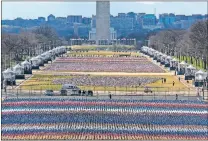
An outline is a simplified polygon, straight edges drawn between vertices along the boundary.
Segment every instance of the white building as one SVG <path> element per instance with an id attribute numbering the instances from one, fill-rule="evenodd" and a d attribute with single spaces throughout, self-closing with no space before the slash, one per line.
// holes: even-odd
<path id="1" fill-rule="evenodd" d="M 91 32 L 90 30 L 89 33 L 89 40 L 97 41 L 96 40 L 96 28 L 92 28 Z M 118 39 L 117 38 L 117 32 L 113 29 L 115 28 L 110 28 L 110 40 Z M 106 40 L 104 39 L 99 39 L 102 40 Z"/>

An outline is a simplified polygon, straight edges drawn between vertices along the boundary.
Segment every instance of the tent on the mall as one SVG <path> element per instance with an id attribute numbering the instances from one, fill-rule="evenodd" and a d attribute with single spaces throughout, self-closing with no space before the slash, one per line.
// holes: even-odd
<path id="1" fill-rule="evenodd" d="M 161 62 L 161 59 L 163 55 L 161 52 L 157 54 L 157 62 Z"/>
<path id="2" fill-rule="evenodd" d="M 3 72 L 3 75 L 4 81 L 6 84 L 7 85 L 16 85 L 15 75 L 14 71 L 13 71 L 9 68 Z"/>
<path id="3" fill-rule="evenodd" d="M 17 64 L 17 65 L 13 67 L 13 70 L 15 74 L 15 79 L 25 79 L 24 71 L 24 67 L 19 64 Z"/>
<path id="4" fill-rule="evenodd" d="M 31 63 L 29 63 L 26 59 L 25 61 L 20 64 L 24 67 L 24 74 L 32 74 L 32 67 Z"/>
<path id="5" fill-rule="evenodd" d="M 161 58 L 161 64 L 164 65 L 165 63 L 165 61 L 167 57 L 167 55 L 163 54 L 163 56 Z"/>
<path id="6" fill-rule="evenodd" d="M 44 66 L 44 58 L 40 55 L 39 55 L 34 58 L 37 58 L 39 61 L 39 66 Z"/>
<path id="7" fill-rule="evenodd" d="M 45 65 L 46 64 L 47 64 L 49 59 L 49 55 L 45 53 L 44 53 L 40 55 L 43 59 Z"/>
<path id="8" fill-rule="evenodd" d="M 61 46 L 61 52 L 62 54 L 67 53 L 67 49 L 66 46 Z"/>
<path id="9" fill-rule="evenodd" d="M 32 69 L 39 69 L 39 62 L 40 60 L 35 57 L 34 57 L 30 59 L 32 65 Z"/>
<path id="10" fill-rule="evenodd" d="M 191 65 L 190 64 L 187 68 L 186 66 L 185 73 L 185 80 L 191 80 L 195 78 L 196 68 Z"/>
<path id="11" fill-rule="evenodd" d="M 47 51 L 51 54 L 51 60 L 55 60 L 55 51 L 53 50 L 49 50 L 51 51 Z"/>
<path id="12" fill-rule="evenodd" d="M 141 46 L 141 51 L 140 52 L 144 54 L 145 54 L 145 46 L 143 46 L 142 48 Z"/>
<path id="13" fill-rule="evenodd" d="M 172 57 L 171 56 L 167 56 L 165 60 L 165 67 L 170 67 L 170 63 L 172 59 Z"/>
<path id="14" fill-rule="evenodd" d="M 60 51 L 59 47 L 55 47 L 57 48 L 51 49 L 55 52 L 55 56 L 58 57 L 60 53 Z"/>
<path id="15" fill-rule="evenodd" d="M 170 62 L 170 70 L 176 70 L 179 62 L 177 59 L 173 58 Z"/>
<path id="16" fill-rule="evenodd" d="M 182 61 L 182 62 L 178 64 L 177 73 L 177 75 L 184 75 L 185 74 L 185 70 L 188 65 L 186 62 Z"/>
<path id="17" fill-rule="evenodd" d="M 195 87 L 202 87 L 206 82 L 206 73 L 201 70 L 200 70 L 196 72 L 195 75 L 195 83 L 194 81 Z"/>
<path id="18" fill-rule="evenodd" d="M 155 50 L 151 48 L 149 48 L 148 51 L 148 55 L 151 57 L 153 57 L 155 52 Z"/>
<path id="19" fill-rule="evenodd" d="M 53 59 L 53 58 L 52 54 L 48 51 L 46 52 L 45 53 L 46 57 L 47 55 L 47 61 L 52 61 Z"/>
<path id="20" fill-rule="evenodd" d="M 157 56 L 158 56 L 160 52 L 157 51 L 154 53 L 153 60 L 157 60 Z"/>

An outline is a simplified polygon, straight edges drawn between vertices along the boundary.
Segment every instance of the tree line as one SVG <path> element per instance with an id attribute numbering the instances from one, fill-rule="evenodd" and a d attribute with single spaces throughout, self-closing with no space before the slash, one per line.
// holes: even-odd
<path id="1" fill-rule="evenodd" d="M 149 37 L 149 46 L 165 54 L 177 57 L 180 60 L 185 60 L 185 61 L 200 67 L 206 70 L 208 65 L 208 29 L 208 20 L 202 20 L 204 21 L 199 21 L 194 24 L 187 30 L 167 30 L 159 32 L 154 35 Z"/>
<path id="2" fill-rule="evenodd" d="M 12 33 L 3 33 L 2 36 L 2 53 L 1 55 L 2 59 L 1 64 L 3 69 L 5 69 L 9 67 L 12 67 L 12 65 L 24 60 L 24 59 L 38 55 L 43 52 L 50 49 L 54 48 L 54 47 L 62 44 L 62 39 L 59 38 L 55 30 L 47 25 L 43 25 L 36 28 L 32 30 L 26 31 L 27 30 L 22 31 L 18 34 Z"/>

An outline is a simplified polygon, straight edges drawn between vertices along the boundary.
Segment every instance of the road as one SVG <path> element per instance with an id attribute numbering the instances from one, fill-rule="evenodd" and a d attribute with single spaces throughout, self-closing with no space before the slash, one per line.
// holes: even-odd
<path id="1" fill-rule="evenodd" d="M 117 94 L 118 95 L 112 94 L 112 99 L 126 99 L 143 100 L 176 100 L 176 96 L 174 95 L 162 95 L 146 94 L 142 93 L 144 94 L 133 95 L 129 94 L 125 95 L 121 95 Z M 45 96 L 44 94 L 38 93 L 23 92 L 19 93 L 10 92 L 4 93 L 6 92 L 2 92 L 2 96 L 3 100 L 5 98 L 46 98 L 51 96 Z M 92 96 L 54 96 L 52 97 L 61 98 L 75 98 L 92 99 L 109 99 L 108 93 L 104 93 L 100 94 L 94 94 L 94 96 L 90 97 Z M 202 99 L 202 97 L 192 96 L 182 95 L 178 95 L 178 100 L 198 100 Z"/>

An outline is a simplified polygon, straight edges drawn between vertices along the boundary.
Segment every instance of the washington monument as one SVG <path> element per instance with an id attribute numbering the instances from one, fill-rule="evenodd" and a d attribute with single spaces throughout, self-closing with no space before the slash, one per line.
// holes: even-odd
<path id="1" fill-rule="evenodd" d="M 99 44 L 99 40 L 103 40 L 107 41 L 108 44 L 110 41 L 110 1 L 96 1 L 96 44 Z"/>

